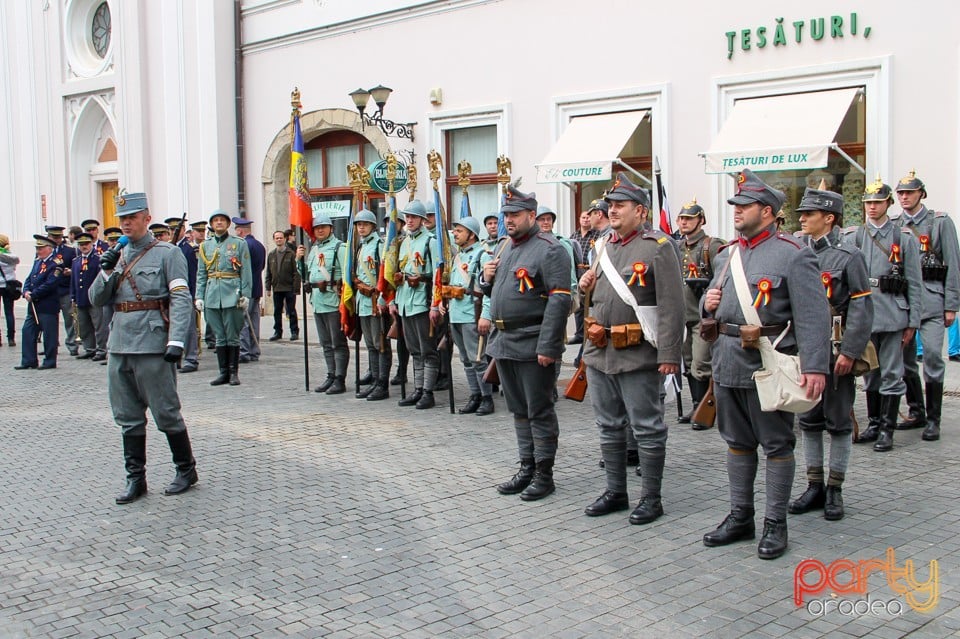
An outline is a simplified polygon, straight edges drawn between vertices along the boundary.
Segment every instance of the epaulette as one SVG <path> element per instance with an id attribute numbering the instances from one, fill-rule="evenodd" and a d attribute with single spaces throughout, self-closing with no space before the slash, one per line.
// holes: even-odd
<path id="1" fill-rule="evenodd" d="M 666 242 L 669 238 L 667 235 L 658 229 L 644 229 L 641 234 L 641 238 L 644 239 L 655 240 L 659 244 Z"/>
<path id="2" fill-rule="evenodd" d="M 943 211 L 934 211 L 934 217 L 937 218 L 942 218 L 949 217 L 948 213 Z"/>
<path id="3" fill-rule="evenodd" d="M 846 234 L 855 233 L 858 228 L 861 228 L 858 226 L 852 226 L 841 229 L 840 233 L 846 235 Z"/>
<path id="4" fill-rule="evenodd" d="M 777 238 L 790 244 L 799 249 L 803 247 L 803 243 L 800 243 L 799 239 L 790 234 L 779 231 L 775 234 Z"/>

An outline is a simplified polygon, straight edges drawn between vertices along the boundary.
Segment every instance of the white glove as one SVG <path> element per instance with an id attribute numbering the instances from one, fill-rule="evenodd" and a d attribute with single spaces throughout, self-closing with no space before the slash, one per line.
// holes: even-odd
<path id="1" fill-rule="evenodd" d="M 238 298 L 237 307 L 244 311 L 248 308 L 249 299 L 242 296 Z"/>
<path id="2" fill-rule="evenodd" d="M 201 299 L 196 299 L 195 302 L 195 308 L 196 308 L 198 312 L 203 312 L 204 306 L 203 300 Z"/>

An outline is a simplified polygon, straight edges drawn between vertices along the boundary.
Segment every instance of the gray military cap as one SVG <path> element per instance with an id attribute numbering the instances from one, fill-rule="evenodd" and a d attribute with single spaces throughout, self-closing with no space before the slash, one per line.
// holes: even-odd
<path id="1" fill-rule="evenodd" d="M 507 213 L 521 211 L 536 211 L 538 207 L 538 203 L 536 199 L 536 194 L 532 192 L 528 194 L 521 192 L 511 185 L 508 187 L 504 202 L 501 208 L 502 213 Z"/>
<path id="2" fill-rule="evenodd" d="M 812 211 L 822 211 L 842 216 L 843 210 L 843 200 L 842 196 L 831 191 L 825 190 L 815 189 L 807 187 L 804 192 L 800 205 L 796 209 L 797 212 Z"/>
<path id="3" fill-rule="evenodd" d="M 747 168 L 737 176 L 737 193 L 727 201 L 732 205 L 746 205 L 757 202 L 765 206 L 770 206 L 776 212 L 781 209 L 786 199 L 785 193 L 765 183 L 754 173 Z"/>
<path id="4" fill-rule="evenodd" d="M 624 172 L 618 172 L 615 180 L 611 188 L 603 199 L 607 202 L 616 201 L 631 201 L 648 208 L 650 207 L 650 198 L 647 190 L 631 182 Z"/>

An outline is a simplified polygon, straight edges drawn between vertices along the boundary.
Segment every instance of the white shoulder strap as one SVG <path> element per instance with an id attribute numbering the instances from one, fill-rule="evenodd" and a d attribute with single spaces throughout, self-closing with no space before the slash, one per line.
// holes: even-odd
<path id="1" fill-rule="evenodd" d="M 642 307 L 638 305 L 626 284 L 613 265 L 606 251 L 606 237 L 597 247 L 597 257 L 598 271 L 607 271 L 607 278 L 622 301 L 633 309 L 640 325 L 645 339 L 657 348 L 657 308 L 653 306 L 646 306 Z"/>

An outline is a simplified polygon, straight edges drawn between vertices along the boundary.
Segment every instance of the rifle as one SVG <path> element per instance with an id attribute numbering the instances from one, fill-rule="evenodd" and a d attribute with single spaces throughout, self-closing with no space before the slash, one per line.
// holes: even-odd
<path id="1" fill-rule="evenodd" d="M 77 304 L 75 301 L 71 303 L 71 309 L 70 314 L 75 330 L 75 344 L 82 344 L 82 338 L 80 330 L 79 310 Z"/>
<path id="2" fill-rule="evenodd" d="M 703 430 L 713 427 L 716 419 L 716 411 L 713 380 L 711 376 L 707 391 L 691 417 L 691 424 L 704 426 Z"/>
<path id="3" fill-rule="evenodd" d="M 172 242 L 175 246 L 182 239 L 186 224 L 187 217 L 187 213 L 184 211 L 181 218 L 178 228 L 174 231 Z"/>

